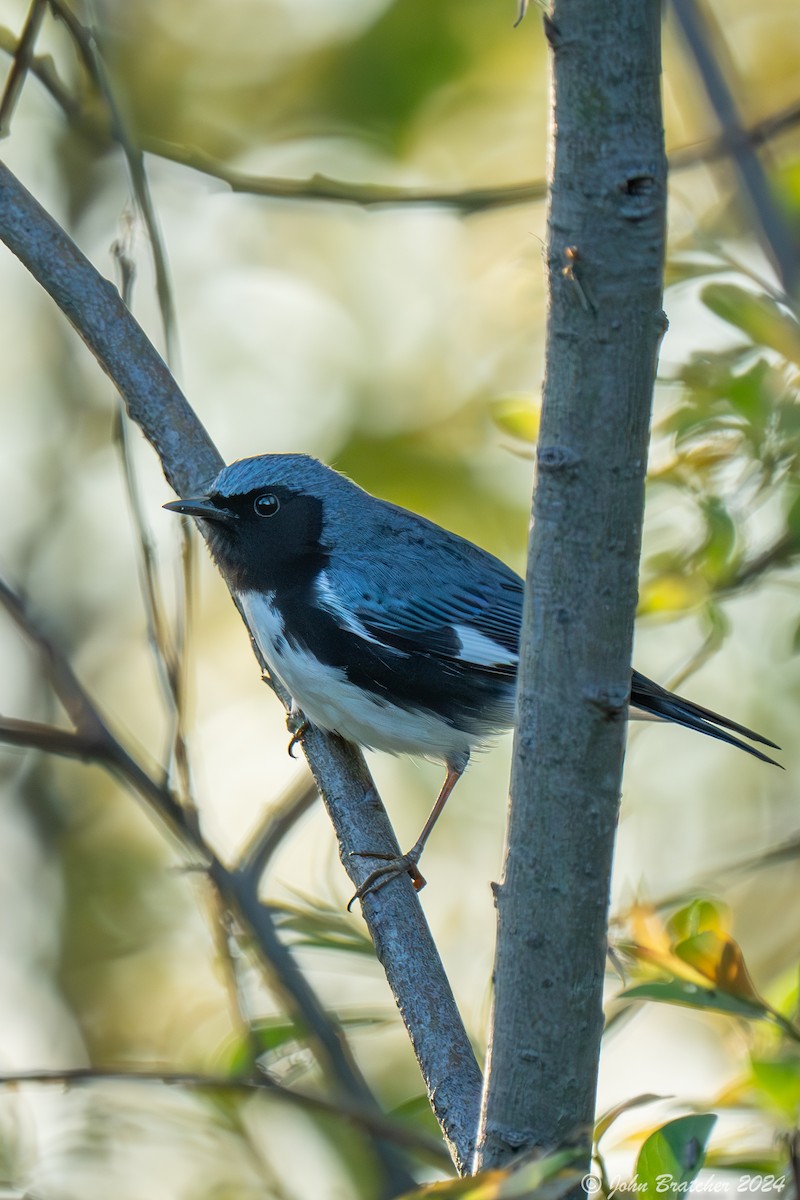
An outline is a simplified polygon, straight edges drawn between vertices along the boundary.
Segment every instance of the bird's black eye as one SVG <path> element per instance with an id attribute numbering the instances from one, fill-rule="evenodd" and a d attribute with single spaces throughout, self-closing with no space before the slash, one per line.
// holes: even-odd
<path id="1" fill-rule="evenodd" d="M 277 496 L 272 493 L 267 493 L 259 496 L 254 500 L 254 510 L 258 516 L 272 516 L 280 509 L 280 502 Z"/>

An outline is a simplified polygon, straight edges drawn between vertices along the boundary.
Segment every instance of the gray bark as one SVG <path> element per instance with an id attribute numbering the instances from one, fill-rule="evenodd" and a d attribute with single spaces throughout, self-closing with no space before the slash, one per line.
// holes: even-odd
<path id="1" fill-rule="evenodd" d="M 498 939 L 492 1028 L 477 1166 L 507 1165 L 522 1149 L 590 1142 L 600 1045 L 609 886 L 623 759 L 652 387 L 664 318 L 661 310 L 666 170 L 660 101 L 660 9 L 654 0 L 556 0 L 547 28 L 554 61 L 554 159 L 547 253 L 550 298 L 546 374 L 529 563 L 507 850 L 498 898 Z"/>
<path id="2" fill-rule="evenodd" d="M 0 163 L 0 237 L 54 299 L 119 390 L 130 415 L 158 453 L 166 478 L 180 496 L 198 491 L 219 469 L 223 463 L 209 436 L 158 355 L 110 282 L 105 280 L 6 167 Z M 472 1157 L 480 1102 L 481 1075 L 431 934 L 408 876 L 366 897 L 362 907 L 375 947 L 414 1047 L 432 1105 L 458 1169 L 464 1173 Z M 353 851 L 383 848 L 394 855 L 400 852 L 390 824 L 359 750 L 313 729 L 303 738 L 303 748 L 336 831 L 342 862 L 356 886 L 369 874 L 368 860 L 351 857 Z"/>

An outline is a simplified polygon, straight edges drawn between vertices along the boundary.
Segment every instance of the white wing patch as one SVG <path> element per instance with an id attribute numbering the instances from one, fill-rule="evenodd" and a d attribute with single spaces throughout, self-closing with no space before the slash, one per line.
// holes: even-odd
<path id="1" fill-rule="evenodd" d="M 322 570 L 317 577 L 315 583 L 316 597 L 320 605 L 336 618 L 339 624 L 363 640 L 379 646 L 386 650 L 391 650 L 365 628 L 359 621 L 353 612 L 343 604 L 331 584 L 326 572 Z"/>
<path id="2" fill-rule="evenodd" d="M 504 666 L 516 666 L 518 662 L 518 655 L 471 626 L 463 625 L 454 625 L 453 630 L 460 644 L 459 658 L 463 661 L 472 663 L 479 666 L 495 667 Z"/>

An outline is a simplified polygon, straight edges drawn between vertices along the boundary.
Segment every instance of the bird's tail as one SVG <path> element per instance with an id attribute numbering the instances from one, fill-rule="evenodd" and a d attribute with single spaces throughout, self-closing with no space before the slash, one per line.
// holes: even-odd
<path id="1" fill-rule="evenodd" d="M 746 751 L 760 760 L 778 766 L 782 765 L 741 739 L 745 738 L 776 749 L 781 749 L 774 742 L 729 719 L 666 690 L 635 670 L 632 675 L 631 708 L 640 710 L 644 715 L 668 721 L 703 733 Z"/>

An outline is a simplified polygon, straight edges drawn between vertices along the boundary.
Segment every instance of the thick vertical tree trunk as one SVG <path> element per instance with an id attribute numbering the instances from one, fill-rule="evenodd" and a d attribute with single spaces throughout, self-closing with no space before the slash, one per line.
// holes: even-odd
<path id="1" fill-rule="evenodd" d="M 609 887 L 623 758 L 651 400 L 658 346 L 665 325 L 661 307 L 666 173 L 660 98 L 660 7 L 654 0 L 556 0 L 547 27 L 554 62 L 553 167 L 547 254 L 550 296 L 546 375 L 538 459 L 506 861 L 498 896 L 498 940 L 493 1021 L 477 1166 L 505 1165 L 522 1150 L 590 1139 L 600 1046 Z"/>

